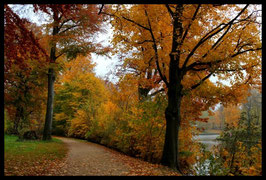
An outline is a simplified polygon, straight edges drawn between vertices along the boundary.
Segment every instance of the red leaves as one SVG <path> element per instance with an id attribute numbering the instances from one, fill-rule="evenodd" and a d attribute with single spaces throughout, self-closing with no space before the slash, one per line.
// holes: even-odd
<path id="1" fill-rule="evenodd" d="M 5 51 L 4 49 L 5 64 L 4 69 L 5 67 L 5 72 L 7 72 L 12 64 L 19 64 L 22 70 L 28 66 L 23 62 L 29 59 L 34 59 L 38 60 L 44 56 L 47 60 L 49 58 L 48 57 L 45 51 L 40 45 L 38 41 L 35 37 L 33 33 L 27 29 L 27 26 L 31 24 L 26 19 L 22 19 L 7 6 L 9 5 L 5 5 L 4 8 L 4 41 Z"/>

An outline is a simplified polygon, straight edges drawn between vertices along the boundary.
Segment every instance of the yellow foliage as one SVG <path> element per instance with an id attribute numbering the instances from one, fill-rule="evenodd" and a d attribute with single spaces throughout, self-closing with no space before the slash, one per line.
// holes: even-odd
<path id="1" fill-rule="evenodd" d="M 89 131 L 89 120 L 86 112 L 82 110 L 78 110 L 75 118 L 71 120 L 71 123 L 68 134 L 70 136 L 81 138 L 85 138 L 85 134 Z"/>

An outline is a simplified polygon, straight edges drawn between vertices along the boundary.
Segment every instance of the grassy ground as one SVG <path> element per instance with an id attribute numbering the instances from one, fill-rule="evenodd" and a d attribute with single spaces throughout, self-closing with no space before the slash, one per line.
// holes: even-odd
<path id="1" fill-rule="evenodd" d="M 15 175 L 15 176 L 26 175 L 34 175 L 32 176 L 41 175 L 48 175 L 56 169 L 66 155 L 67 151 L 66 147 L 62 141 L 54 138 L 50 141 L 17 141 L 18 137 L 15 136 L 5 135 L 4 142 L 4 154 L 5 158 L 4 167 L 4 171 L 6 176 Z"/>

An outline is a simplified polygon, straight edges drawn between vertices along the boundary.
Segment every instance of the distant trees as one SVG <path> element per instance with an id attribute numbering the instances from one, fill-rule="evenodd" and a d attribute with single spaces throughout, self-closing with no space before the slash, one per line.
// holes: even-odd
<path id="1" fill-rule="evenodd" d="M 222 171 L 223 175 L 262 175 L 262 145 L 261 134 L 262 136 L 261 126 L 256 124 L 257 118 L 256 116 L 247 116 L 247 111 L 242 111 L 241 116 L 236 126 L 233 126 L 227 123 L 219 139 L 220 143 L 217 150 L 216 157 L 216 161 L 221 163 L 220 166 L 224 167 Z"/>
<path id="2" fill-rule="evenodd" d="M 209 120 L 205 127 L 211 129 L 220 129 L 220 130 L 224 129 L 226 124 L 231 124 L 231 125 L 236 127 L 238 124 L 239 118 L 242 112 L 245 112 L 245 115 L 249 125 L 251 122 L 252 117 L 253 119 L 254 123 L 258 125 L 260 125 L 261 121 L 261 101 L 262 97 L 260 92 L 257 89 L 251 88 L 246 94 L 247 97 L 240 103 L 237 105 L 229 105 L 225 107 L 221 104 L 218 109 L 214 112 L 214 116 L 209 116 Z M 204 126 L 204 122 L 203 124 L 200 124 L 200 126 Z"/>
<path id="3" fill-rule="evenodd" d="M 211 175 L 239 175 L 237 176 L 246 175 L 250 176 L 257 175 L 262 175 L 262 142 L 261 115 L 262 111 L 261 106 L 261 94 L 258 90 L 254 89 L 250 89 L 248 95 L 243 103 L 238 106 L 232 106 L 224 107 L 223 110 L 224 111 L 216 110 L 215 121 L 219 120 L 220 117 L 223 117 L 225 121 L 219 138 L 218 139 L 219 145 L 213 148 L 214 154 L 206 155 L 208 160 L 210 164 L 208 168 L 208 173 Z M 222 121 L 218 121 L 220 125 Z"/>

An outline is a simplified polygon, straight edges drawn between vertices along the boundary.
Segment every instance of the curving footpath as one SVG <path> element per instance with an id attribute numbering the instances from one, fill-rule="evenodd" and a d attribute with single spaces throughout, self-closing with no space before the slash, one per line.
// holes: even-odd
<path id="1" fill-rule="evenodd" d="M 63 141 L 67 145 L 68 149 L 68 153 L 64 161 L 60 164 L 58 164 L 58 169 L 50 173 L 50 175 L 63 176 L 123 176 L 146 175 L 173 175 L 178 176 L 179 174 L 164 166 L 156 164 L 152 164 L 123 154 L 108 148 L 104 146 L 89 142 L 73 139 L 72 138 L 54 137 Z"/>

